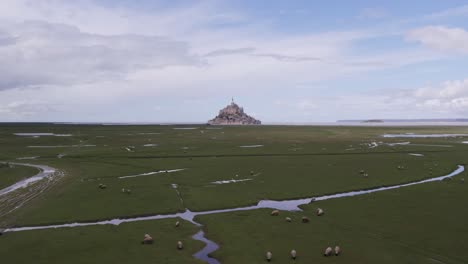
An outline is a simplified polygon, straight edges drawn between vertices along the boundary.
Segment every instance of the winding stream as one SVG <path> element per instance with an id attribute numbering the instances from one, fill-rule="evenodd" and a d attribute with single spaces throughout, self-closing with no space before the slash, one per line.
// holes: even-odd
<path id="1" fill-rule="evenodd" d="M 39 169 L 40 171 L 39 173 L 29 178 L 24 179 L 12 185 L 0 190 L 0 196 L 4 195 L 19 189 L 24 188 L 35 182 L 39 181 L 50 176 L 55 173 L 56 170 L 54 168 L 43 165 L 30 164 L 26 163 L 16 163 L 10 162 L 9 164 L 20 166 L 24 166 L 33 167 Z"/>
<path id="2" fill-rule="evenodd" d="M 121 219 L 114 219 L 95 222 L 73 223 L 55 225 L 9 228 L 3 232 L 13 232 L 33 230 L 71 227 L 75 227 L 110 224 L 114 225 L 118 225 L 122 223 L 173 218 L 181 218 L 190 222 L 198 226 L 202 225 L 194 221 L 194 218 L 199 215 L 206 215 L 229 212 L 253 210 L 265 208 L 288 211 L 301 211 L 300 206 L 316 201 L 320 201 L 338 198 L 349 197 L 377 192 L 426 183 L 431 182 L 440 181 L 458 175 L 464 171 L 464 166 L 459 165 L 457 169 L 446 175 L 422 180 L 414 182 L 390 186 L 384 187 L 378 187 L 373 189 L 352 191 L 334 194 L 301 199 L 277 201 L 271 200 L 260 200 L 257 205 L 226 209 L 202 211 L 198 212 L 193 212 L 187 209 L 183 213 L 167 214 Z M 200 231 L 192 237 L 207 244 L 202 250 L 193 255 L 195 257 L 210 264 L 220 264 L 217 260 L 208 256 L 212 252 L 220 247 L 214 242 L 209 240 L 204 237 L 204 232 Z M 44 168 L 50 168 L 46 166 Z"/>
<path id="3" fill-rule="evenodd" d="M 204 261 L 208 263 L 209 264 L 220 264 L 220 263 L 217 259 L 210 257 L 209 258 L 209 254 L 217 250 L 220 247 L 216 243 L 206 238 L 204 233 L 202 230 L 192 236 L 193 239 L 204 242 L 206 245 L 203 249 L 194 254 L 193 257 Z"/>

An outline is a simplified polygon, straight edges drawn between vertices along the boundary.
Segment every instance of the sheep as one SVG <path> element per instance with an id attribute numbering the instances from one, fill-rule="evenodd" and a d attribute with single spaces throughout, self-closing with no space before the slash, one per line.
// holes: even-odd
<path id="1" fill-rule="evenodd" d="M 183 248 L 183 243 L 180 241 L 178 241 L 177 244 L 177 248 L 178 250 L 182 250 Z"/>
<path id="2" fill-rule="evenodd" d="M 274 210 L 271 212 L 271 216 L 278 216 L 279 214 L 279 210 Z"/>
<path id="3" fill-rule="evenodd" d="M 179 227 L 180 226 L 180 222 L 178 220 L 175 224 L 176 227 Z"/>
<path id="4" fill-rule="evenodd" d="M 317 216 L 322 216 L 324 214 L 324 210 L 320 208 L 317 208 L 316 212 Z"/>
<path id="5" fill-rule="evenodd" d="M 304 216 L 302 218 L 302 223 L 308 223 L 310 220 L 308 217 Z"/>
<path id="6" fill-rule="evenodd" d="M 364 174 L 366 172 L 364 170 L 360 170 L 360 174 Z"/>
<path id="7" fill-rule="evenodd" d="M 106 189 L 107 186 L 103 184 L 99 184 L 98 188 L 99 187 L 101 189 Z"/>
<path id="8" fill-rule="evenodd" d="M 142 242 L 142 244 L 151 244 L 153 243 L 153 239 L 149 234 L 146 234 L 145 233 L 144 238 Z"/>
<path id="9" fill-rule="evenodd" d="M 272 254 L 269 250 L 266 254 L 266 258 L 268 262 L 270 262 L 272 258 Z"/>
<path id="10" fill-rule="evenodd" d="M 335 246 L 334 251 L 336 256 L 338 256 L 341 252 L 341 248 L 339 246 Z"/>
<path id="11" fill-rule="evenodd" d="M 297 254 L 296 250 L 292 249 L 290 253 L 291 257 L 291 258 L 295 260 L 297 256 Z"/>
<path id="12" fill-rule="evenodd" d="M 250 175 L 254 175 L 254 171 L 250 171 Z"/>
<path id="13" fill-rule="evenodd" d="M 324 252 L 324 256 L 331 256 L 331 255 L 333 251 L 331 247 L 327 247 Z"/>
<path id="14" fill-rule="evenodd" d="M 460 179 L 461 183 L 464 183 L 466 181 L 464 180 L 466 179 L 462 178 Z"/>
<path id="15" fill-rule="evenodd" d="M 293 220 L 289 217 L 287 217 L 284 219 L 288 222 L 291 222 Z"/>

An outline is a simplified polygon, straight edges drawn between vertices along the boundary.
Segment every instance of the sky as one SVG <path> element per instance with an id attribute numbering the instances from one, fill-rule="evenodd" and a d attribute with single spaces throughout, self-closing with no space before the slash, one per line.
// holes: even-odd
<path id="1" fill-rule="evenodd" d="M 250 0 L 223 1 L 85 0 L 0 0 L 0 122 L 205 122 L 215 116 L 233 98 L 249 114 L 266 123 L 282 123 L 330 122 L 349 119 L 468 118 L 468 2 L 452 0 L 374 1 Z"/>

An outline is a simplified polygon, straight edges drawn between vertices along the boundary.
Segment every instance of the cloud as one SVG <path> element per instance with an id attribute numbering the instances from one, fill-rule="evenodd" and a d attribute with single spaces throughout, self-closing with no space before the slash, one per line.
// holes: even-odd
<path id="1" fill-rule="evenodd" d="M 0 31 L 0 49 L 2 46 L 6 46 L 11 45 L 15 43 L 17 39 L 13 36 L 6 32 L 4 32 Z"/>
<path id="2" fill-rule="evenodd" d="M 261 57 L 265 57 L 270 58 L 281 61 L 297 62 L 310 61 L 319 61 L 323 59 L 317 57 L 303 56 L 293 56 L 280 54 L 268 53 L 259 53 L 257 54 L 253 54 L 253 56 Z"/>
<path id="3" fill-rule="evenodd" d="M 420 111 L 421 113 L 437 115 L 438 114 L 448 114 L 446 117 L 463 116 L 468 114 L 468 79 L 447 81 L 435 86 L 424 87 L 408 90 L 402 90 L 391 95 L 389 95 L 389 104 L 391 105 L 397 102 L 405 102 L 404 108 L 409 109 L 416 105 L 416 110 Z"/>
<path id="4" fill-rule="evenodd" d="M 0 45 L 0 71 L 3 75 L 0 79 L 0 90 L 30 86 L 53 85 L 73 85 L 94 82 L 111 79 L 122 79 L 130 72 L 147 68 L 161 68 L 173 65 L 193 65 L 201 62 L 198 57 L 190 54 L 189 45 L 184 42 L 171 40 L 163 37 L 135 35 L 102 35 L 85 33 L 73 26 L 36 21 L 11 24 L 2 31 L 10 33 L 0 35 L 0 44 L 7 42 L 8 45 Z"/>
<path id="5" fill-rule="evenodd" d="M 228 55 L 243 54 L 247 54 L 251 53 L 255 51 L 255 48 L 247 47 L 245 48 L 226 49 L 220 49 L 212 51 L 202 56 L 207 57 L 224 56 Z"/>
<path id="6" fill-rule="evenodd" d="M 451 52 L 468 54 L 468 31 L 461 28 L 450 28 L 442 26 L 428 26 L 409 31 L 406 35 L 407 40 L 412 41 L 418 42 L 427 47 L 441 51 L 447 52 Z"/>
<path id="7" fill-rule="evenodd" d="M 49 104 L 43 101 L 31 100 L 33 101 L 22 100 L 17 101 L 13 101 L 6 104 L 0 104 L 0 114 L 5 115 L 9 115 L 13 116 L 16 120 L 20 120 L 25 117 L 32 116 L 37 117 L 38 114 L 50 113 L 56 110 Z"/>
<path id="8" fill-rule="evenodd" d="M 376 93 L 360 93 L 344 92 L 336 96 L 323 96 L 318 93 L 315 97 L 305 98 L 298 100 L 288 101 L 284 100 L 275 102 L 275 105 L 280 106 L 283 112 L 296 112 L 295 119 L 290 119 L 290 121 L 299 122 L 303 122 L 312 117 L 314 121 L 321 120 L 330 120 L 330 115 L 336 119 L 364 119 L 381 118 L 385 119 L 444 118 L 451 118 L 466 117 L 468 114 L 468 79 L 460 80 L 447 81 L 434 86 L 405 89 L 396 88 Z M 335 108 L 346 110 L 335 112 L 331 110 Z M 330 113 L 322 110 L 330 110 Z M 291 111 L 295 109 L 298 111 Z"/>

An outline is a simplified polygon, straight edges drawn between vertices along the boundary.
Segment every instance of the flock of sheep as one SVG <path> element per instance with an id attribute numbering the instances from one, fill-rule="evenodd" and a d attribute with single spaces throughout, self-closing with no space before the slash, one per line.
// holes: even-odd
<path id="1" fill-rule="evenodd" d="M 333 251 L 332 247 L 327 247 L 324 252 L 324 256 L 332 256 L 334 253 L 336 257 L 337 256 L 340 255 L 341 251 L 341 249 L 339 246 L 335 246 L 334 250 Z M 297 251 L 294 249 L 292 249 L 290 253 L 291 258 L 294 260 L 297 258 Z M 266 259 L 269 263 L 271 261 L 273 256 L 271 252 L 269 250 L 266 254 Z"/>
<path id="2" fill-rule="evenodd" d="M 121 191 L 122 193 L 131 194 L 131 189 L 126 188 L 122 188 Z M 101 184 L 98 185 L 98 188 L 103 190 L 104 189 L 108 188 L 107 187 L 106 185 L 101 183 Z"/>
<path id="3" fill-rule="evenodd" d="M 336 256 L 340 255 L 341 251 L 341 249 L 339 246 L 335 246 L 334 249 L 330 246 L 326 248 L 324 252 L 324 256 L 332 256 L 333 254 Z M 290 253 L 291 258 L 295 260 L 297 257 L 297 251 L 293 248 Z M 325 213 L 323 209 L 321 208 L 317 208 L 316 210 L 316 214 L 317 216 L 321 216 Z M 269 250 L 266 254 L 266 259 L 269 263 L 272 259 L 272 254 Z M 280 210 L 274 210 L 269 214 L 272 216 L 277 216 L 280 214 Z M 303 223 L 307 223 L 311 220 L 308 217 L 304 216 L 300 219 Z M 284 218 L 287 222 L 291 222 L 293 220 L 289 217 Z"/>
<path id="4" fill-rule="evenodd" d="M 153 244 L 154 240 L 149 234 L 145 234 L 143 240 L 142 239 L 141 244 Z M 183 245 L 182 241 L 177 241 L 177 248 L 178 250 L 182 250 L 183 249 Z M 180 225 L 180 223 L 178 220 L 175 225 L 177 227 L 181 226 Z"/>

